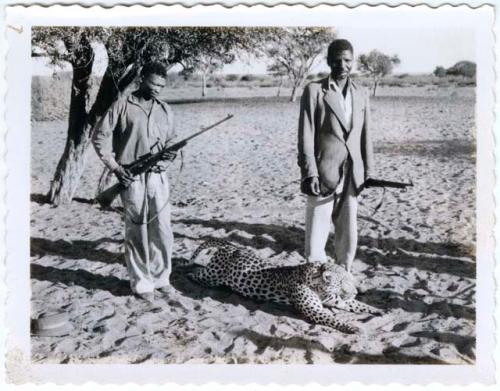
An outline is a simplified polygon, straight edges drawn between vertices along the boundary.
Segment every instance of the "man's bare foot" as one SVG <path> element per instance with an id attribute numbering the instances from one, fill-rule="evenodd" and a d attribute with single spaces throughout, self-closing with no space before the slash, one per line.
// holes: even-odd
<path id="1" fill-rule="evenodd" d="M 176 290 L 170 285 L 166 285 L 166 286 L 161 287 L 157 289 L 161 294 L 165 296 L 169 296 L 173 294 Z"/>
<path id="2" fill-rule="evenodd" d="M 149 303 L 154 303 L 154 293 L 152 292 L 147 292 L 143 293 L 136 293 L 135 295 L 140 298 Z"/>

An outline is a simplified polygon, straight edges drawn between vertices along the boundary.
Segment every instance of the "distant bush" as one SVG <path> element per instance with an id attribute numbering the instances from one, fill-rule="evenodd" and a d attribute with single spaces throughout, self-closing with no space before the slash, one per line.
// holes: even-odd
<path id="1" fill-rule="evenodd" d="M 259 84 L 259 87 L 264 88 L 276 87 L 275 86 L 275 84 L 273 83 L 268 82 L 264 82 Z"/>
<path id="2" fill-rule="evenodd" d="M 255 75 L 251 74 L 246 74 L 241 77 L 240 81 L 246 82 L 250 82 L 254 81 L 259 80 L 259 77 Z"/>
<path id="3" fill-rule="evenodd" d="M 408 77 L 409 76 L 408 73 L 402 73 L 395 76 L 399 79 L 404 79 Z"/>
<path id="4" fill-rule="evenodd" d="M 471 77 L 471 78 L 476 76 L 476 64 L 472 62 L 468 61 L 460 61 L 453 66 L 449 68 L 446 70 L 446 74 L 451 75 L 463 76 L 467 77 Z"/>
<path id="5" fill-rule="evenodd" d="M 445 68 L 441 66 L 437 66 L 433 72 L 434 75 L 438 77 L 442 77 L 446 76 L 447 72 Z"/>
<path id="6" fill-rule="evenodd" d="M 239 81 L 241 76 L 238 74 L 228 74 L 225 76 L 225 80 L 229 82 Z"/>

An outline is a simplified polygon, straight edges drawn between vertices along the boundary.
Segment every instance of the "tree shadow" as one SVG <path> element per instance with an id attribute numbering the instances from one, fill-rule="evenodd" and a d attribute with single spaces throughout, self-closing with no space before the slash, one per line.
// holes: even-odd
<path id="1" fill-rule="evenodd" d="M 476 338 L 472 336 L 464 336 L 453 333 L 443 333 L 435 331 L 422 331 L 418 332 L 410 333 L 411 336 L 432 339 L 436 341 L 441 343 L 445 343 L 454 345 L 457 350 L 460 354 L 464 355 L 472 359 L 475 359 L 475 354 L 474 350 L 476 345 Z"/>
<path id="2" fill-rule="evenodd" d="M 344 344 L 334 349 L 329 349 L 319 342 L 305 339 L 298 336 L 294 336 L 287 338 L 264 335 L 249 329 L 245 329 L 237 332 L 235 337 L 243 337 L 255 344 L 257 348 L 255 354 L 259 355 L 265 352 L 267 348 L 277 351 L 287 348 L 293 349 L 304 350 L 304 358 L 308 364 L 314 364 L 312 353 L 314 351 L 318 351 L 330 354 L 334 362 L 338 363 L 361 364 L 434 364 L 447 365 L 448 363 L 442 360 L 426 356 L 411 356 L 400 352 L 400 349 L 393 347 L 385 349 L 382 354 L 375 355 L 352 351 L 350 344 Z"/>
<path id="3" fill-rule="evenodd" d="M 343 347 L 336 349 L 333 353 L 335 363 L 350 364 L 404 364 L 427 365 L 451 365 L 448 362 L 427 356 L 412 356 L 400 352 L 398 348 L 392 347 L 385 350 L 380 354 L 370 354 L 359 352 L 355 352 L 351 351 L 348 345 L 343 345 Z"/>
<path id="4" fill-rule="evenodd" d="M 256 249 L 271 248 L 274 252 L 279 253 L 285 251 L 291 252 L 296 251 L 302 252 L 304 237 L 304 232 L 301 228 L 290 226 L 284 226 L 269 224 L 254 224 L 241 222 L 197 219 L 182 219 L 175 222 L 191 225 L 199 225 L 216 230 L 223 229 L 230 233 L 226 240 L 238 243 L 243 246 L 249 246 Z M 254 236 L 251 238 L 240 235 L 236 232 L 230 231 L 243 231 Z M 266 235 L 269 237 L 262 237 Z"/>
<path id="5" fill-rule="evenodd" d="M 31 264 L 31 269 L 30 278 L 38 280 L 64 284 L 68 286 L 77 285 L 89 290 L 103 290 L 108 291 L 115 296 L 129 296 L 133 295 L 131 290 L 129 281 L 124 280 L 111 276 L 105 276 L 93 274 L 83 269 L 72 270 L 66 269 L 60 269 L 49 266 L 44 266 L 36 264 Z"/>
<path id="6" fill-rule="evenodd" d="M 327 353 L 332 353 L 332 351 L 319 342 L 308 340 L 299 336 L 293 336 L 288 338 L 284 338 L 273 336 L 264 335 L 249 329 L 244 329 L 235 333 L 235 338 L 243 337 L 252 342 L 257 347 L 255 354 L 260 355 L 268 348 L 277 351 L 287 348 L 294 349 L 298 349 L 306 351 L 305 359 L 311 364 L 313 363 L 312 358 L 311 351 L 315 350 Z"/>
<path id="7" fill-rule="evenodd" d="M 464 139 L 455 139 L 453 140 L 423 140 L 415 142 L 397 143 L 392 143 L 388 142 L 377 144 L 375 147 L 375 153 L 400 156 L 402 155 L 411 156 L 410 155 L 436 157 L 434 156 L 460 158 L 470 158 L 476 155 L 476 147 L 474 142 Z"/>
<path id="8" fill-rule="evenodd" d="M 41 257 L 47 255 L 54 255 L 69 259 L 84 259 L 101 262 L 109 264 L 115 263 L 124 264 L 123 254 L 111 252 L 105 249 L 96 249 L 98 245 L 108 242 L 115 243 L 122 243 L 121 239 L 103 238 L 96 240 L 74 240 L 70 242 L 61 239 L 55 241 L 43 238 L 32 237 L 30 248 L 31 256 L 37 256 Z"/>
<path id="9" fill-rule="evenodd" d="M 436 314 L 442 317 L 452 317 L 472 320 L 476 319 L 475 309 L 470 308 L 460 305 L 449 303 L 443 296 L 443 299 L 430 304 L 425 303 L 423 299 L 424 295 L 416 295 L 413 291 L 411 298 L 396 294 L 392 291 L 371 289 L 357 295 L 357 299 L 377 308 L 386 310 L 397 309 L 402 309 L 407 312 L 413 313 L 417 312 L 425 315 Z"/>
<path id="10" fill-rule="evenodd" d="M 373 266 L 380 264 L 387 266 L 412 267 L 421 270 L 431 271 L 437 273 L 446 273 L 468 278 L 475 278 L 476 270 L 475 262 L 456 259 L 460 257 L 467 258 L 474 258 L 470 247 L 455 243 L 419 242 L 415 240 L 400 238 L 396 239 L 388 238 L 381 239 L 361 236 L 358 240 L 358 245 L 366 247 L 362 249 L 358 247 L 357 258 L 366 263 Z M 276 253 L 297 251 L 302 254 L 304 245 L 304 230 L 300 227 L 270 224 L 257 224 L 241 222 L 194 219 L 181 219 L 176 222 L 188 225 L 199 225 L 216 230 L 222 229 L 229 233 L 226 239 L 235 243 L 257 249 L 270 248 Z M 333 241 L 329 240 L 326 251 L 333 255 Z M 398 249 L 414 252 L 418 255 L 398 253 Z M 251 235 L 241 235 L 233 231 L 242 231 Z M 383 250 L 386 254 L 381 254 L 375 250 Z M 440 255 L 445 257 L 439 259 Z"/>
<path id="11" fill-rule="evenodd" d="M 48 194 L 32 193 L 30 196 L 30 201 L 33 202 L 43 205 L 44 204 L 51 204 L 47 195 Z M 79 197 L 73 197 L 72 201 L 80 203 L 90 204 L 94 204 L 96 203 L 95 199 L 91 199 Z"/>

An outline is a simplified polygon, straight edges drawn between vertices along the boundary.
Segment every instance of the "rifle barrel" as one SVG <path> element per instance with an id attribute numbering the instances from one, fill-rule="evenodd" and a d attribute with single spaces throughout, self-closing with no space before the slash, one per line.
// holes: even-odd
<path id="1" fill-rule="evenodd" d="M 213 128 L 230 119 L 234 117 L 234 115 L 230 114 L 228 116 L 217 122 L 204 128 L 203 128 L 199 131 L 192 134 L 179 142 L 177 143 L 183 143 L 188 141 L 200 135 Z"/>

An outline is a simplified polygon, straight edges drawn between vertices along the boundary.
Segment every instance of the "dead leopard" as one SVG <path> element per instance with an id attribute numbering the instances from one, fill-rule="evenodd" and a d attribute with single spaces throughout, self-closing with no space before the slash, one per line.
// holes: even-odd
<path id="1" fill-rule="evenodd" d="M 381 311 L 355 299 L 357 292 L 352 276 L 340 266 L 333 264 L 316 265 L 311 263 L 287 267 L 273 267 L 267 264 L 249 250 L 238 247 L 228 242 L 216 238 L 205 242 L 197 248 L 188 264 L 201 265 L 202 267 L 189 274 L 189 277 L 199 283 L 212 287 L 225 286 L 246 297 L 264 301 L 271 301 L 284 304 L 291 305 L 313 323 L 333 327 L 345 333 L 356 333 L 357 328 L 336 319 L 334 313 L 328 307 L 354 312 L 381 315 Z"/>

